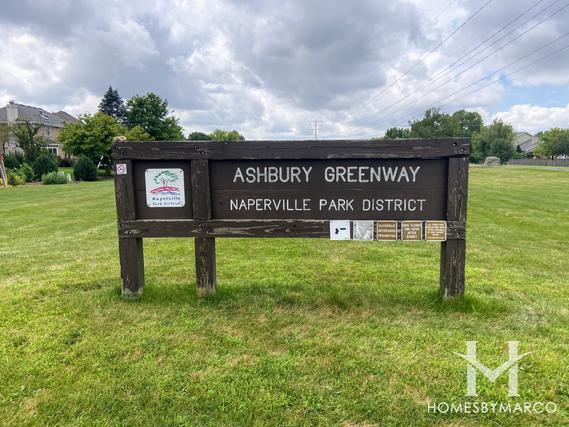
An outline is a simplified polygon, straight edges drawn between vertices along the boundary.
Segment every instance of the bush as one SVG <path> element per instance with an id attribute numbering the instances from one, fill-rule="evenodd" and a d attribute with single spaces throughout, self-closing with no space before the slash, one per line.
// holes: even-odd
<path id="1" fill-rule="evenodd" d="M 34 171 L 32 167 L 27 163 L 22 163 L 18 169 L 17 170 L 18 175 L 20 175 L 23 179 L 24 177 L 25 182 L 32 182 L 34 178 Z"/>
<path id="2" fill-rule="evenodd" d="M 4 159 L 4 161 L 6 169 L 17 169 L 19 168 L 21 164 L 25 162 L 23 154 L 16 152 L 15 153 L 11 153 L 5 154 Z"/>
<path id="3" fill-rule="evenodd" d="M 61 157 L 59 158 L 58 159 L 59 167 L 73 167 L 75 163 L 73 159 L 70 157 Z"/>
<path id="4" fill-rule="evenodd" d="M 85 156 L 81 156 L 74 167 L 73 171 L 74 173 L 74 177 L 76 181 L 96 181 L 98 177 L 97 176 L 97 168 L 94 162 L 90 158 Z"/>
<path id="5" fill-rule="evenodd" d="M 19 175 L 17 171 L 13 169 L 7 171 L 7 181 L 8 185 L 15 186 L 22 185 L 26 183 L 25 178 L 20 175 Z"/>
<path id="6" fill-rule="evenodd" d="M 44 151 L 37 157 L 32 166 L 34 171 L 34 175 L 38 180 L 44 175 L 58 170 L 57 162 L 57 158 L 52 154 L 48 152 Z"/>
<path id="7" fill-rule="evenodd" d="M 49 172 L 51 173 L 44 174 L 42 177 L 42 181 L 44 185 L 61 184 L 65 184 L 69 182 L 68 174 L 64 172 Z"/>

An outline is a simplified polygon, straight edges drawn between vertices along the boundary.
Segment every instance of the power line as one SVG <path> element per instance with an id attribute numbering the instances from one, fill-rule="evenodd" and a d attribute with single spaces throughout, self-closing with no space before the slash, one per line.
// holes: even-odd
<path id="1" fill-rule="evenodd" d="M 544 0 L 539 0 L 539 1 L 500 29 L 475 47 L 448 66 L 446 69 L 439 72 L 428 81 L 424 83 L 410 93 L 385 107 L 381 110 L 373 113 L 369 116 L 374 116 L 382 113 L 388 110 L 392 107 L 409 98 L 415 95 L 431 84 L 438 80 L 449 73 L 454 69 L 459 67 L 483 52 L 488 48 L 517 30 L 523 25 L 527 23 L 561 0 L 557 0 L 553 3 L 534 15 L 519 26 L 515 28 L 474 55 L 470 58 L 460 63 L 455 68 L 454 65 L 466 56 L 479 48 L 479 47 L 509 26 L 514 22 L 534 8 Z M 455 78 L 482 62 L 480 61 L 468 67 L 459 74 L 455 76 Z M 492 52 L 490 55 L 497 52 L 505 47 L 516 39 L 513 40 Z M 485 56 L 482 60 L 486 59 L 489 56 Z M 525 34 L 523 33 L 518 38 Z"/>
<path id="2" fill-rule="evenodd" d="M 367 105 L 372 102 L 405 77 L 418 66 L 425 61 L 425 59 L 437 50 L 455 34 L 466 25 L 482 11 L 487 5 L 494 0 L 487 0 L 483 5 L 472 14 L 469 18 L 453 31 L 448 35 L 436 46 L 428 52 L 418 61 L 401 76 L 396 78 L 395 81 L 390 84 L 384 88 L 377 94 L 371 98 L 359 107 L 351 112 L 353 114 L 360 110 Z"/>
<path id="3" fill-rule="evenodd" d="M 432 19 L 436 21 L 447 9 L 455 3 L 456 3 L 457 0 L 451 0 L 434 18 Z"/>
<path id="4" fill-rule="evenodd" d="M 530 63 L 502 76 L 501 77 L 486 84 L 482 86 L 478 87 L 455 99 L 445 103 L 439 104 L 439 102 L 445 99 L 456 95 L 457 92 L 442 98 L 433 104 L 431 104 L 431 107 L 436 106 L 442 107 L 443 106 L 448 105 L 452 102 L 455 102 L 494 84 L 528 68 L 533 65 L 557 54 L 562 51 L 569 49 L 569 44 L 568 44 L 554 51 L 535 60 Z M 421 113 L 424 109 L 420 109 L 411 114 L 413 115 Z"/>
<path id="5" fill-rule="evenodd" d="M 503 45 L 491 52 L 457 74 L 436 87 L 429 92 L 422 95 L 418 98 L 389 113 L 376 124 L 386 122 L 387 118 L 408 107 L 433 92 L 439 89 L 482 62 L 494 54 L 503 49 L 539 25 L 568 7 L 569 7 L 569 2 L 563 6 L 539 21 Z M 375 112 L 365 117 L 362 121 L 365 123 L 369 121 L 379 114 L 396 105 L 410 96 L 408 95 L 379 112 Z M 360 126 L 353 129 L 348 135 L 352 134 L 357 131 L 364 129 L 364 126 Z M 550 7 L 551 5 L 538 13 L 538 15 Z M 413 93 L 414 96 L 421 88 Z M 551 4 L 553 5 L 559 1 L 559 0 Z M 424 84 L 422 88 L 427 87 Z"/>
<path id="6" fill-rule="evenodd" d="M 313 129 L 314 139 L 315 141 L 318 140 L 318 133 L 321 128 L 320 129 L 320 125 L 324 122 L 320 120 L 313 120 L 308 122 L 308 123 L 312 123 L 313 125 L 311 128 Z"/>

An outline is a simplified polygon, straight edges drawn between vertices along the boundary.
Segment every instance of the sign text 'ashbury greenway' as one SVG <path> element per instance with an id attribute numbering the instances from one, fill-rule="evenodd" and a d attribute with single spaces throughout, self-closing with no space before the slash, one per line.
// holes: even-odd
<path id="1" fill-rule="evenodd" d="M 424 241 L 441 242 L 440 288 L 445 298 L 464 294 L 464 270 L 468 160 L 469 142 L 464 139 L 424 140 L 336 141 L 239 141 L 175 142 L 116 142 L 113 146 L 121 270 L 124 294 L 140 294 L 144 283 L 143 251 L 142 238 L 147 237 L 195 237 L 196 255 L 196 281 L 199 294 L 206 294 L 215 291 L 215 237 L 328 237 L 333 240 L 384 241 Z"/>

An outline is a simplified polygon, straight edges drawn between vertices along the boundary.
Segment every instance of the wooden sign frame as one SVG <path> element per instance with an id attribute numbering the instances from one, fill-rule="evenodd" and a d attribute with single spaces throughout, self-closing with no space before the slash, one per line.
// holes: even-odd
<path id="1" fill-rule="evenodd" d="M 460 138 L 450 139 L 353 140 L 305 141 L 243 141 L 113 142 L 112 156 L 115 166 L 115 186 L 118 223 L 119 252 L 123 295 L 138 296 L 142 291 L 144 282 L 143 237 L 195 237 L 196 292 L 201 296 L 215 292 L 216 278 L 215 237 L 329 237 L 329 219 L 212 219 L 212 199 L 210 187 L 210 162 L 217 160 L 314 160 L 359 159 L 444 159 L 447 167 L 446 202 L 447 240 L 441 243 L 440 270 L 440 292 L 445 299 L 464 295 L 469 140 Z M 137 214 L 140 208 L 135 187 L 133 166 L 137 164 L 155 164 L 162 168 L 166 161 L 179 165 L 189 164 L 190 177 L 186 177 L 192 195 L 187 208 L 192 218 L 184 219 L 161 218 L 141 219 Z"/>

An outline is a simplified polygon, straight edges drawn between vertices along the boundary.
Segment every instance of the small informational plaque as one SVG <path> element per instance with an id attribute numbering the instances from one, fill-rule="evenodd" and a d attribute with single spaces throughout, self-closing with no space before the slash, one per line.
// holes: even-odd
<path id="1" fill-rule="evenodd" d="M 116 164 L 116 174 L 119 175 L 126 175 L 127 173 L 127 165 L 124 163 L 120 163 Z"/>
<path id="2" fill-rule="evenodd" d="M 376 237 L 377 235 L 377 240 L 394 241 L 398 239 L 397 230 L 397 221 L 386 220 L 377 221 L 377 230 Z"/>
<path id="3" fill-rule="evenodd" d="M 426 221 L 425 226 L 425 240 L 430 241 L 446 241 L 447 235 L 447 225 L 446 221 Z"/>
<path id="4" fill-rule="evenodd" d="M 353 240 L 374 240 L 374 221 L 362 220 L 364 221 L 353 221 Z"/>
<path id="5" fill-rule="evenodd" d="M 401 224 L 401 232 L 402 240 L 413 241 L 422 241 L 422 221 L 402 221 Z"/>
<path id="6" fill-rule="evenodd" d="M 157 168 L 155 169 L 146 169 L 145 173 L 146 199 L 147 205 L 152 208 L 168 208 L 183 207 L 185 203 L 184 172 L 181 168 Z"/>
<path id="7" fill-rule="evenodd" d="M 330 223 L 330 240 L 351 240 L 351 228 L 349 220 L 331 220 Z"/>

